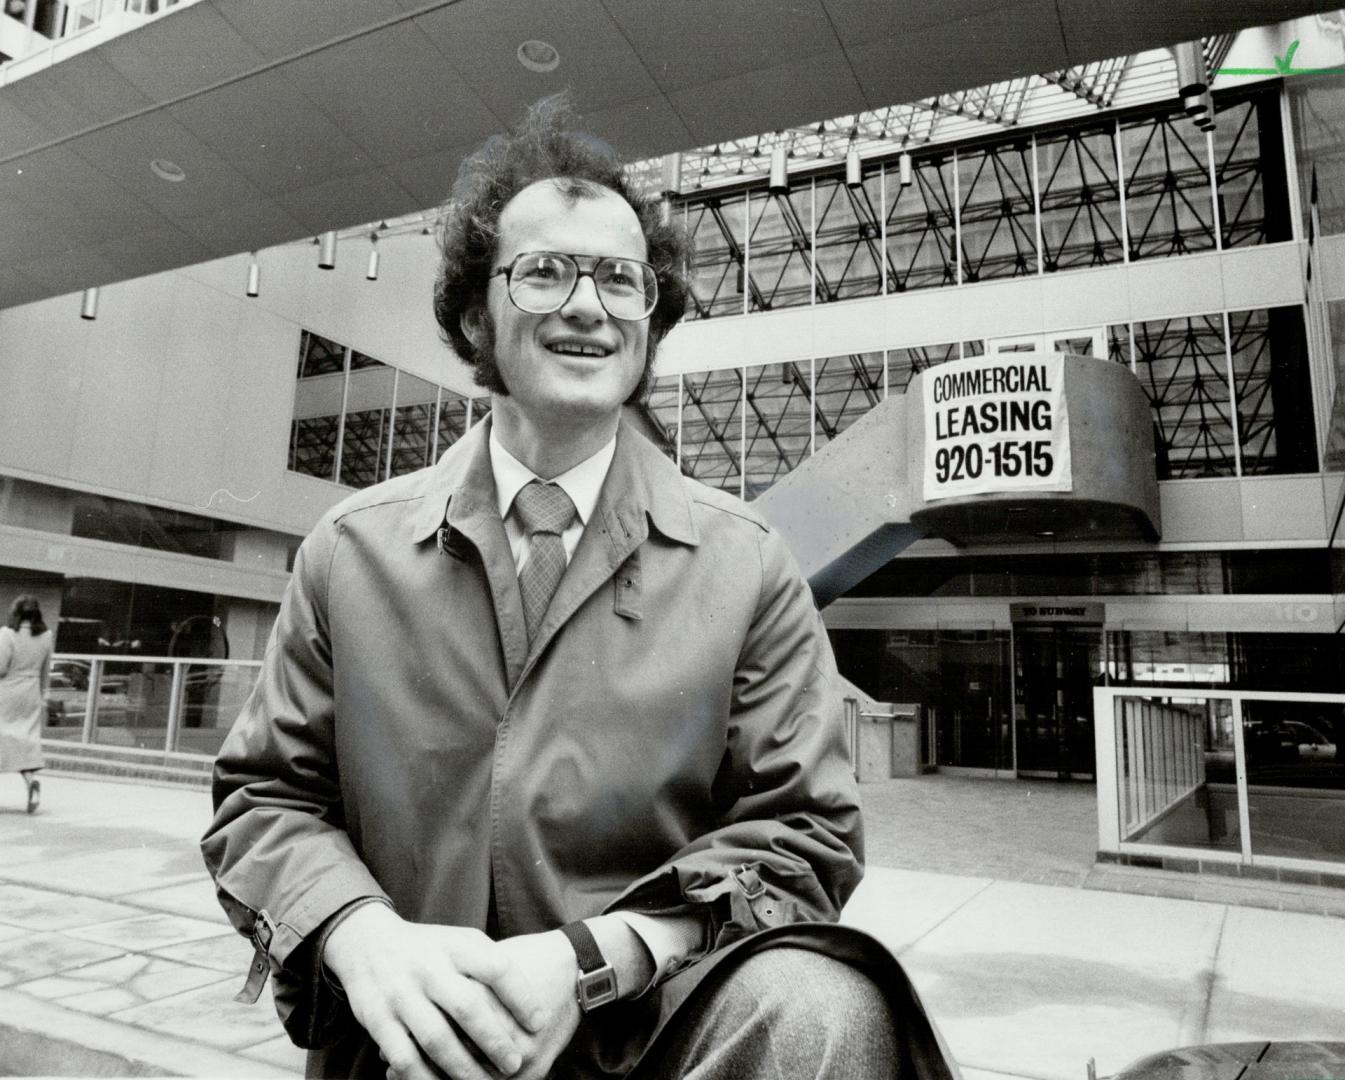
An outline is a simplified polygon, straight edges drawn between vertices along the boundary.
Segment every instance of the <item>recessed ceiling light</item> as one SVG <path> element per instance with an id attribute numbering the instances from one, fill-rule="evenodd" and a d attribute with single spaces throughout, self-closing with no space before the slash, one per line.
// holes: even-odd
<path id="1" fill-rule="evenodd" d="M 186 173 L 180 166 L 168 159 L 153 159 L 150 163 L 150 170 L 154 175 L 163 180 L 175 183 L 185 181 Z"/>
<path id="2" fill-rule="evenodd" d="M 550 43 L 537 39 L 531 39 L 524 42 L 518 47 L 517 56 L 520 63 L 529 70 L 540 73 L 550 72 L 556 69 L 560 62 L 558 50 Z"/>

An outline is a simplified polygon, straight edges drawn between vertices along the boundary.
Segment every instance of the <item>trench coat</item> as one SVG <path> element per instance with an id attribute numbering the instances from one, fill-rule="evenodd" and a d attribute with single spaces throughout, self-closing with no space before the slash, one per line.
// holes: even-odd
<path id="1" fill-rule="evenodd" d="M 599 501 L 534 641 L 529 643 L 513 560 L 497 506 L 487 444 L 487 422 L 476 426 L 431 468 L 356 493 L 329 512 L 302 545 L 255 690 L 223 745 L 212 782 L 217 814 L 201 845 L 221 902 L 271 973 L 277 1008 L 293 1040 L 310 1049 L 309 1075 L 383 1075 L 376 1048 L 324 981 L 312 942 L 323 922 L 359 896 L 385 897 L 406 920 L 485 928 L 492 889 L 499 936 L 537 932 L 613 909 L 702 914 L 707 954 L 767 927 L 807 920 L 833 921 L 861 876 L 861 824 L 833 656 L 811 593 L 778 534 L 739 500 L 684 477 L 650 442 L 624 423 Z M 575 1041 L 592 1074 L 622 1073 L 635 1061 L 659 1018 L 660 992 L 593 1012 Z"/>
<path id="2" fill-rule="evenodd" d="M 46 712 L 45 697 L 52 659 L 53 639 L 50 630 L 34 636 L 26 622 L 16 631 L 7 626 L 0 626 L 0 772 L 42 769 L 44 762 L 40 739 Z"/>

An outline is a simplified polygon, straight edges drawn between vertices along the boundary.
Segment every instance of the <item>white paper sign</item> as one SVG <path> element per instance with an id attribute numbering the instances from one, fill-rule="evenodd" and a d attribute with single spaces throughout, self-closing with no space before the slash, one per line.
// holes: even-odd
<path id="1" fill-rule="evenodd" d="M 989 492 L 1071 491 L 1072 485 L 1068 416 L 1063 388 L 1063 360 L 1059 355 L 1004 354 L 948 362 L 927 370 L 922 385 L 925 430 L 924 501 Z"/>

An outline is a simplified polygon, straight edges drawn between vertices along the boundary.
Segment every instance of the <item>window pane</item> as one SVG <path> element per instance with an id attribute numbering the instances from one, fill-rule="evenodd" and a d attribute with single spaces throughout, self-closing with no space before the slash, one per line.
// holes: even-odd
<path id="1" fill-rule="evenodd" d="M 1243 471 L 1245 475 L 1316 471 L 1315 419 L 1312 404 L 1305 331 L 1301 307 L 1290 307 L 1229 313 L 1230 342 L 1237 401 Z"/>
<path id="2" fill-rule="evenodd" d="M 1231 701 L 1199 697 L 1119 697 L 1115 703 L 1118 738 L 1116 749 L 1117 792 L 1122 841 L 1158 844 L 1202 850 L 1236 853 L 1242 849 L 1233 762 L 1233 718 Z"/>
<path id="3" fill-rule="evenodd" d="M 1099 128 L 1078 130 L 1037 139 L 1037 151 L 1041 206 L 1044 269 L 1048 271 L 1122 262 L 1119 195 L 1113 133 L 1110 123 Z"/>
<path id="4" fill-rule="evenodd" d="M 356 357 L 360 355 L 352 352 L 340 468 L 340 482 L 355 487 L 367 487 L 385 478 L 390 448 L 391 426 L 390 422 L 394 388 L 394 369 L 364 356 L 356 369 Z"/>
<path id="5" fill-rule="evenodd" d="M 816 405 L 817 419 L 816 442 L 818 449 L 837 436 L 883 399 L 883 353 L 877 352 L 824 358 L 816 361 Z"/>
<path id="6" fill-rule="evenodd" d="M 1221 316 L 1213 315 L 1135 323 L 1136 373 L 1149 399 L 1156 429 L 1158 479 L 1236 475 L 1230 400 Z"/>
<path id="7" fill-rule="evenodd" d="M 1035 225 L 1031 175 L 1031 143 L 1023 140 L 1012 144 L 959 151 L 958 161 L 961 207 L 961 231 L 964 280 L 970 282 L 1036 273 Z"/>
<path id="8" fill-rule="evenodd" d="M 296 385 L 287 466 L 289 470 L 333 481 L 345 382 L 345 348 L 306 330 L 302 335 L 298 378 Z"/>
<path id="9" fill-rule="evenodd" d="M 751 310 L 769 310 L 780 307 L 808 305 L 811 299 L 810 273 L 807 253 L 809 241 L 807 226 L 810 194 L 807 186 L 800 186 L 794 192 L 778 195 L 759 192 L 752 195 L 752 230 L 750 252 L 751 290 Z"/>
<path id="10" fill-rule="evenodd" d="M 738 368 L 719 371 L 688 374 L 684 376 L 685 398 L 683 417 L 683 447 L 682 472 L 706 483 L 736 494 L 739 490 L 741 438 L 741 411 L 742 377 Z"/>
<path id="11" fill-rule="evenodd" d="M 887 186 L 888 209 L 887 251 L 894 282 L 890 291 L 901 291 L 955 284 L 956 280 L 955 221 L 953 198 L 954 170 L 952 153 L 922 156 L 913 158 L 913 184 L 904 188 L 889 175 Z"/>
<path id="12" fill-rule="evenodd" d="M 392 475 L 397 476 L 422 468 L 432 463 L 433 426 L 438 387 L 427 381 L 401 372 L 397 380 L 392 457 Z"/>
<path id="13" fill-rule="evenodd" d="M 1345 705 L 1319 702 L 1246 701 L 1242 704 L 1252 854 L 1345 861 L 1345 761 L 1340 752 L 1345 743 Z"/>
<path id="14" fill-rule="evenodd" d="M 672 458 L 676 459 L 678 426 L 678 422 L 682 404 L 679 395 L 679 381 L 676 375 L 656 378 L 651 381 L 647 404 L 647 411 L 650 421 L 658 430 L 662 437 L 661 445 Z"/>
<path id="15" fill-rule="evenodd" d="M 298 378 L 303 379 L 343 372 L 344 368 L 345 347 L 309 331 L 305 330 L 301 335 L 301 339 Z"/>
<path id="16" fill-rule="evenodd" d="M 807 364 L 788 363 L 780 365 L 766 365 L 748 370 L 747 457 L 747 498 L 754 498 L 798 465 L 808 455 L 810 442 L 809 399 L 809 368 Z"/>
<path id="17" fill-rule="evenodd" d="M 1126 175 L 1126 212 L 1132 260 L 1215 249 L 1215 238 L 1205 133 L 1181 113 L 1126 122 L 1121 125 L 1122 154 Z"/>

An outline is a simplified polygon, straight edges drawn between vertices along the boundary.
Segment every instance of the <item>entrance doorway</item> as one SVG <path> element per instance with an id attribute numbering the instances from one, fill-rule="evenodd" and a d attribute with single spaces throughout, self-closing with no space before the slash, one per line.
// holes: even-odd
<path id="1" fill-rule="evenodd" d="M 1018 775 L 1067 779 L 1095 779 L 1095 763 L 1092 693 L 1102 670 L 1102 630 L 1100 626 L 1019 624 L 1014 626 L 1015 719 Z"/>

